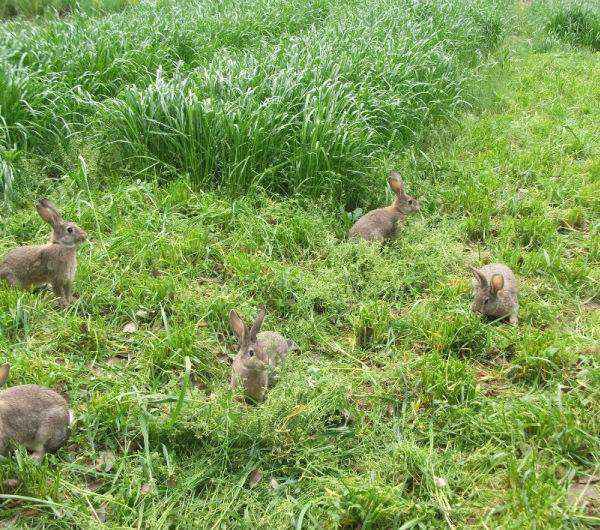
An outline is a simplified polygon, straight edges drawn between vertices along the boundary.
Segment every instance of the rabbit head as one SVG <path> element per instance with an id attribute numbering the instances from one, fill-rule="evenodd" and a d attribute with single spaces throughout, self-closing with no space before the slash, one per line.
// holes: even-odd
<path id="1" fill-rule="evenodd" d="M 229 314 L 229 321 L 232 329 L 238 338 L 239 344 L 238 357 L 246 369 L 253 371 L 264 371 L 268 370 L 269 364 L 269 359 L 268 352 L 264 351 L 264 345 L 257 340 L 257 336 L 262 326 L 265 315 L 265 309 L 261 306 L 258 316 L 256 320 L 249 329 L 236 311 L 232 309 Z"/>
<path id="2" fill-rule="evenodd" d="M 73 246 L 86 240 L 87 236 L 86 232 L 73 222 L 64 222 L 59 212 L 52 202 L 47 199 L 43 198 L 36 204 L 36 209 L 41 218 L 52 227 L 53 231 L 51 237 L 51 243 L 67 246 Z"/>
<path id="3" fill-rule="evenodd" d="M 410 196 L 405 193 L 403 180 L 397 172 L 391 171 L 388 178 L 388 183 L 390 187 L 395 194 L 396 198 L 393 204 L 394 208 L 403 214 L 407 215 L 418 211 L 420 207 L 418 202 L 415 198 Z"/>
<path id="4" fill-rule="evenodd" d="M 474 284 L 474 298 L 471 309 L 475 312 L 486 315 L 500 315 L 509 311 L 511 309 L 506 307 L 506 301 L 497 295 L 504 287 L 504 277 L 501 273 L 492 274 L 490 282 L 482 272 L 474 268 L 470 268 L 476 280 Z"/>

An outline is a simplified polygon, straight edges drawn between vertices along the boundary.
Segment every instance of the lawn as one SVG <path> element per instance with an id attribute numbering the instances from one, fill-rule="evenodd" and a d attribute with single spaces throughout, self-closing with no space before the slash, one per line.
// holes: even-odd
<path id="1" fill-rule="evenodd" d="M 22 292 L 0 285 L 0 360 L 12 363 L 11 384 L 35 383 L 49 386 L 68 396 L 77 418 L 68 444 L 38 466 L 22 450 L 0 462 L 0 526 L 44 528 L 521 528 L 582 528 L 600 523 L 600 500 L 573 494 L 600 474 L 600 223 L 600 62 L 593 46 L 572 37 L 578 31 L 556 31 L 557 4 L 517 5 L 494 0 L 423 2 L 368 0 L 364 2 L 257 0 L 247 1 L 143 1 L 117 10 L 18 16 L 0 23 L 0 255 L 17 244 L 45 242 L 48 233 L 32 205 L 46 195 L 88 232 L 91 240 L 80 248 L 74 304 L 62 311 L 48 289 Z M 264 329 L 280 331 L 300 345 L 262 405 L 242 405 L 231 396 L 229 377 L 237 342 L 227 320 L 231 307 L 251 321 L 261 303 L 267 307 Z M 470 266 L 501 260 L 515 271 L 521 286 L 520 325 L 486 321 L 470 313 Z M 355 244 L 345 240 L 352 221 L 366 210 L 391 201 L 384 176 L 395 167 L 422 206 L 387 246 Z"/>

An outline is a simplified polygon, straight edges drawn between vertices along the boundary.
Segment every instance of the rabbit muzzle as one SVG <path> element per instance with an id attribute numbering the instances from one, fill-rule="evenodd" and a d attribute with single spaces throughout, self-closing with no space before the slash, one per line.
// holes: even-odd
<path id="1" fill-rule="evenodd" d="M 248 370 L 259 372 L 268 370 L 268 366 L 266 363 L 254 356 L 254 357 L 244 359 L 244 367 Z"/>

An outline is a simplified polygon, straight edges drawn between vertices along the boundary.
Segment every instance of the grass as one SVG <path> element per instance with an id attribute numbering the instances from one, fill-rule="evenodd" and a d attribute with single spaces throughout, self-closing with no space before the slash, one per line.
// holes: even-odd
<path id="1" fill-rule="evenodd" d="M 537 3 L 532 10 L 536 23 L 543 26 L 545 31 L 572 45 L 588 47 L 595 51 L 600 51 L 600 3 L 596 0 L 586 1 L 573 0 L 566 2 L 545 1 Z"/>
<path id="2" fill-rule="evenodd" d="M 429 528 L 433 527 L 582 528 L 599 520 L 567 500 L 567 492 L 578 477 L 599 474 L 600 422 L 596 410 L 600 392 L 599 321 L 599 116 L 598 62 L 592 50 L 532 45 L 520 35 L 502 47 L 501 62 L 488 70 L 474 109 L 453 116 L 454 124 L 427 128 L 426 142 L 379 144 L 377 155 L 363 167 L 395 164 L 422 205 L 420 214 L 407 220 L 399 238 L 383 248 L 345 242 L 352 214 L 326 194 L 315 200 L 313 191 L 276 194 L 253 183 L 248 193 L 197 184 L 198 173 L 176 164 L 187 147 L 168 137 L 155 145 L 151 168 L 136 174 L 115 155 L 108 169 L 94 129 L 78 129 L 79 158 L 66 149 L 67 170 L 48 180 L 42 144 L 35 144 L 35 132 L 61 128 L 35 114 L 15 148 L 5 148 L 7 164 L 18 172 L 0 222 L 0 255 L 15 244 L 45 241 L 46 232 L 31 205 L 37 196 L 48 195 L 91 234 L 91 243 L 81 248 L 74 305 L 66 312 L 58 310 L 49 291 L 25 293 L 0 286 L 0 352 L 13 366 L 12 383 L 43 383 L 68 394 L 78 419 L 69 445 L 37 467 L 22 453 L 0 462 L 0 480 L 18 478 L 17 489 L 0 492 L 0 519 L 20 527 L 277 528 Z M 280 330 L 299 344 L 279 382 L 259 407 L 241 407 L 228 392 L 229 361 L 236 347 L 226 316 L 234 306 L 249 320 L 262 302 L 267 306 L 266 329 Z M 169 118 L 185 104 L 175 87 L 202 79 L 202 66 L 186 74 L 164 67 L 162 80 L 150 80 L 145 87 L 120 86 L 116 72 L 104 96 L 90 74 L 100 104 L 90 103 L 89 123 L 119 124 L 116 112 L 149 100 Z M 512 266 L 521 282 L 521 320 L 517 329 L 470 315 L 470 279 L 467 266 L 498 260 Z M 281 53 L 293 56 L 289 41 L 334 25 L 338 5 L 331 2 L 312 24 L 310 10 L 290 35 L 274 22 L 256 44 L 252 37 L 237 51 L 214 49 L 205 52 L 216 65 L 250 56 L 284 43 Z M 23 41 L 0 48 L 29 88 L 51 71 L 65 86 L 79 79 L 75 57 L 69 74 L 55 69 L 47 54 L 19 67 L 14 49 L 52 50 L 21 21 L 6 31 L 22 31 Z M 353 200 L 362 208 L 387 202 L 382 169 L 367 173 L 375 195 Z M 112 15 L 98 25 L 125 24 L 132 13 Z M 58 97 L 41 85 L 30 97 Z M 67 29 L 53 20 L 41 33 Z M 239 156 L 253 154 L 252 145 L 244 145 Z M 380 108 L 393 104 L 380 92 Z M 287 156 L 285 141 L 274 155 Z M 379 3 L 356 7 L 361 14 Z M 307 57 L 317 48 L 307 39 Z M 219 13 L 214 28 L 229 17 Z M 135 333 L 122 331 L 135 321 Z"/>
<path id="3" fill-rule="evenodd" d="M 390 151 L 401 149 L 441 118 L 451 118 L 457 109 L 466 106 L 470 86 L 485 55 L 496 46 L 511 16 L 507 0 L 482 0 L 474 4 L 454 1 L 423 3 L 376 0 L 341 4 L 332 0 L 312 0 L 300 4 L 287 0 L 266 0 L 207 2 L 143 2 L 137 8 L 101 19 L 80 14 L 75 25 L 70 19 L 50 21 L 42 27 L 20 23 L 8 24 L 0 42 L 5 59 L 0 81 L 4 124 L 0 124 L 0 145 L 42 157 L 42 171 L 50 175 L 73 170 L 80 151 L 90 152 L 101 168 L 95 178 L 112 172 L 126 177 L 169 180 L 185 173 L 196 188 L 221 187 L 240 193 L 257 186 L 282 195 L 327 196 L 351 208 L 373 196 L 372 168 L 382 166 Z"/>
<path id="4" fill-rule="evenodd" d="M 19 17 L 31 17 L 49 14 L 64 16 L 74 12 L 79 12 L 97 15 L 108 12 L 120 10 L 136 2 L 136 0 L 4 0 L 0 8 L 0 18 Z"/>

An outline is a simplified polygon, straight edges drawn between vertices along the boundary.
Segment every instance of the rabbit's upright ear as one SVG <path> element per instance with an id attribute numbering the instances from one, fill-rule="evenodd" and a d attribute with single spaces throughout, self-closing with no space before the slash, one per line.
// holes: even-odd
<path id="1" fill-rule="evenodd" d="M 485 276 L 477 269 L 473 267 L 469 267 L 469 268 L 481 286 L 482 287 L 487 287 L 487 280 Z"/>
<path id="2" fill-rule="evenodd" d="M 8 378 L 10 370 L 10 364 L 6 363 L 1 365 L 0 366 L 0 386 L 4 385 Z"/>
<path id="3" fill-rule="evenodd" d="M 403 181 L 400 175 L 395 171 L 391 171 L 388 178 L 388 183 L 390 187 L 396 195 L 400 196 L 404 195 L 404 186 Z"/>
<path id="4" fill-rule="evenodd" d="M 265 307 L 260 305 L 259 309 L 259 313 L 257 318 L 255 322 L 254 322 L 250 331 L 250 338 L 252 341 L 256 340 L 257 333 L 259 333 L 263 323 L 265 315 Z"/>
<path id="5" fill-rule="evenodd" d="M 247 336 L 245 323 L 243 321 L 236 311 L 232 309 L 229 314 L 229 322 L 232 329 L 238 338 L 241 344 L 244 342 Z"/>
<path id="6" fill-rule="evenodd" d="M 54 227 L 61 223 L 62 221 L 60 214 L 54 205 L 47 199 L 43 198 L 38 203 L 36 206 L 36 209 L 41 218 L 47 223 Z"/>
<path id="7" fill-rule="evenodd" d="M 491 279 L 491 290 L 494 294 L 496 293 L 503 288 L 504 284 L 504 278 L 502 274 L 494 274 Z"/>

